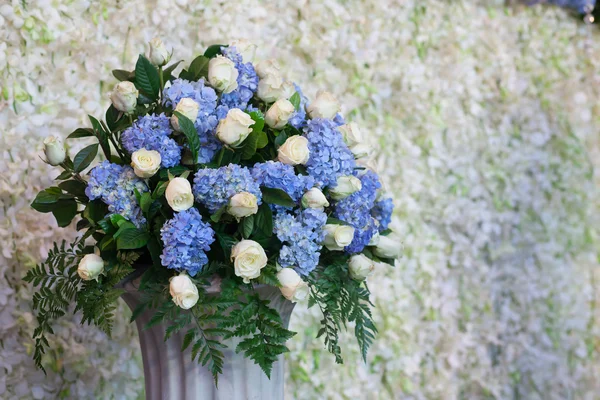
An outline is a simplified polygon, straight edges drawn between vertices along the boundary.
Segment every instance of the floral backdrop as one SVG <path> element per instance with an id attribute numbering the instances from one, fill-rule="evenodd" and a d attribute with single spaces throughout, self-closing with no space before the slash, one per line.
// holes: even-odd
<path id="1" fill-rule="evenodd" d="M 315 337 L 319 312 L 299 304 L 291 323 L 298 334 L 291 343 L 286 390 L 290 399 L 594 399 L 600 391 L 600 327 L 598 307 L 598 176 L 593 166 L 600 163 L 600 48 L 598 31 L 556 7 L 507 5 L 500 1 L 381 0 L 377 1 L 242 0 L 234 2 L 178 0 L 4 0 L 0 7 L 0 399 L 103 398 L 130 399 L 143 398 L 143 375 L 135 328 L 128 325 L 125 306 L 112 338 L 79 323 L 78 315 L 59 321 L 47 361 L 52 366 L 47 377 L 35 369 L 30 356 L 32 341 L 31 288 L 21 280 L 27 270 L 44 256 L 53 240 L 73 236 L 74 230 L 59 230 L 50 214 L 38 214 L 28 206 L 38 190 L 49 185 L 55 174 L 40 161 L 41 140 L 48 134 L 67 134 L 107 107 L 113 68 L 130 68 L 155 34 L 175 50 L 174 58 L 189 60 L 208 45 L 244 36 L 259 45 L 258 58 L 278 58 L 286 74 L 313 96 L 318 88 L 329 88 L 345 106 L 345 115 L 369 132 L 369 143 L 382 149 L 377 162 L 396 201 L 395 229 L 403 235 L 403 256 L 393 270 L 381 268 L 370 281 L 380 334 L 365 365 L 349 333 L 344 339 L 345 365 L 338 366 Z"/>

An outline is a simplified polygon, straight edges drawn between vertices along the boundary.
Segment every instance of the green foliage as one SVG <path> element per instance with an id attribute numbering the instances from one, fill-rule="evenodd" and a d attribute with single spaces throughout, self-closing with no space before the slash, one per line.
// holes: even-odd
<path id="1" fill-rule="evenodd" d="M 263 202 L 270 204 L 274 204 L 287 207 L 293 207 L 297 205 L 292 198 L 284 191 L 280 189 L 264 187 L 261 187 L 261 191 L 263 196 Z"/>
<path id="2" fill-rule="evenodd" d="M 73 161 L 74 167 L 74 172 L 80 172 L 87 168 L 97 155 L 98 149 L 98 144 L 93 144 L 84 148 L 79 152 L 78 152 Z"/>
<path id="3" fill-rule="evenodd" d="M 377 330 L 372 319 L 369 297 L 370 293 L 365 283 L 356 281 L 349 278 L 345 259 L 333 262 L 327 267 L 320 266 L 308 278 L 310 289 L 309 307 L 317 304 L 321 309 L 323 316 L 321 323 L 322 327 L 319 331 L 317 337 L 324 336 L 324 342 L 328 349 L 335 357 L 337 363 L 342 363 L 341 349 L 339 345 L 339 329 L 346 326 L 347 322 L 355 322 L 355 334 L 363 358 L 366 362 L 367 352 L 374 339 Z"/>
<path id="4" fill-rule="evenodd" d="M 221 54 L 221 47 L 228 47 L 228 45 L 216 44 L 209 46 L 206 50 L 203 56 L 209 58 L 213 58 L 220 54 Z"/>
<path id="5" fill-rule="evenodd" d="M 158 71 L 154 65 L 143 55 L 140 54 L 137 61 L 135 69 L 135 83 L 137 88 L 146 96 L 153 100 L 157 100 L 160 89 L 160 80 Z"/>
<path id="6" fill-rule="evenodd" d="M 289 100 L 294 107 L 296 111 L 298 111 L 301 103 L 301 98 L 298 92 L 295 92 L 289 99 Z"/>
<path id="7" fill-rule="evenodd" d="M 88 119 L 89 118 L 92 125 L 93 130 L 94 134 L 97 138 L 102 149 L 105 155 L 106 159 L 111 160 L 111 151 L 109 142 L 109 138 L 110 132 L 106 132 L 101 123 L 97 119 L 90 115 L 88 115 Z"/>
<path id="8" fill-rule="evenodd" d="M 76 297 L 80 280 L 77 276 L 77 265 L 83 254 L 85 241 L 81 240 L 68 246 L 64 240 L 60 246 L 55 243 L 53 247 L 49 252 L 46 261 L 39 264 L 27 272 L 23 280 L 40 288 L 33 295 L 33 308 L 36 313 L 38 325 L 34 331 L 33 336 L 35 347 L 33 357 L 36 365 L 45 372 L 42 363 L 42 358 L 49 344 L 46 335 L 53 334 L 52 324 L 54 320 L 65 315 L 71 303 Z"/>
<path id="9" fill-rule="evenodd" d="M 196 81 L 202 78 L 208 78 L 208 66 L 210 58 L 202 55 L 195 58 L 191 63 L 187 70 L 183 69 L 179 75 L 179 78 L 188 80 L 192 81 Z"/>
<path id="10" fill-rule="evenodd" d="M 69 225 L 77 213 L 77 203 L 73 197 L 73 195 L 68 193 L 63 193 L 60 187 L 50 187 L 39 192 L 31 205 L 35 210 L 44 213 L 52 212 L 56 219 L 58 226 L 63 227 Z"/>
<path id="11" fill-rule="evenodd" d="M 180 127 L 186 137 L 192 154 L 193 164 L 195 165 L 197 164 L 198 156 L 200 145 L 198 134 L 194 126 L 194 123 L 185 116 L 178 112 L 173 112 L 177 116 Z"/>

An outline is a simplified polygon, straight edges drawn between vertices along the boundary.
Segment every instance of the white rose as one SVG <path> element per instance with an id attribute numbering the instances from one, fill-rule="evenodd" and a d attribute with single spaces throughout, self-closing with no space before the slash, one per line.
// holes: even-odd
<path id="1" fill-rule="evenodd" d="M 174 111 L 178 112 L 189 119 L 190 121 L 195 122 L 197 118 L 199 110 L 199 106 L 197 102 L 190 98 L 182 98 L 177 105 Z M 179 120 L 177 115 L 173 114 L 171 117 L 171 124 L 176 131 L 181 131 L 179 124 Z"/>
<path id="2" fill-rule="evenodd" d="M 243 278 L 244 283 L 249 283 L 250 279 L 254 279 L 260 277 L 260 270 L 266 266 L 268 260 L 263 248 L 257 242 L 250 240 L 242 240 L 233 247 L 231 251 L 231 259 L 234 263 L 235 275 Z"/>
<path id="3" fill-rule="evenodd" d="M 350 147 L 358 144 L 363 141 L 363 137 L 358 124 L 352 122 L 347 124 L 339 126 L 338 129 L 342 135 L 345 143 Z"/>
<path id="4" fill-rule="evenodd" d="M 308 284 L 304 281 L 302 279 L 294 269 L 290 268 L 283 268 L 277 273 L 277 277 L 281 285 L 280 290 L 283 296 L 287 299 L 293 302 L 298 302 L 304 300 L 308 296 L 309 290 Z"/>
<path id="5" fill-rule="evenodd" d="M 381 235 L 377 229 L 375 232 L 368 243 L 368 246 L 375 246 L 379 243 Z"/>
<path id="6" fill-rule="evenodd" d="M 197 302 L 199 298 L 199 295 L 197 287 L 186 273 L 182 272 L 180 275 L 170 278 L 170 292 L 173 302 L 179 307 L 186 310 L 192 308 Z"/>
<path id="7" fill-rule="evenodd" d="M 177 212 L 185 211 L 193 206 L 194 202 L 194 197 L 192 193 L 191 186 L 187 179 L 179 177 L 171 179 L 166 189 L 165 194 L 167 202 L 172 209 Z"/>
<path id="8" fill-rule="evenodd" d="M 323 242 L 324 246 L 333 251 L 342 250 L 352 242 L 354 235 L 355 230 L 353 227 L 345 225 L 327 224 L 323 227 L 325 234 L 325 238 Z"/>
<path id="9" fill-rule="evenodd" d="M 78 267 L 77 272 L 81 279 L 86 281 L 93 280 L 97 280 L 99 276 L 104 270 L 104 263 L 103 259 L 99 256 L 95 254 L 88 254 L 83 257 L 79 263 Z"/>
<path id="10" fill-rule="evenodd" d="M 278 98 L 279 99 L 290 99 L 295 92 L 296 94 L 296 89 L 293 83 L 293 82 L 288 81 L 284 81 L 281 87 L 280 94 Z"/>
<path id="11" fill-rule="evenodd" d="M 252 131 L 250 127 L 254 124 L 254 120 L 247 114 L 239 109 L 235 108 L 228 111 L 226 118 L 222 119 L 217 126 L 217 136 L 220 141 L 228 145 L 235 147 L 242 143 Z"/>
<path id="12" fill-rule="evenodd" d="M 308 146 L 308 139 L 303 136 L 295 135 L 288 138 L 282 146 L 278 150 L 278 160 L 285 164 L 291 165 L 306 164 L 309 158 L 310 152 Z"/>
<path id="13" fill-rule="evenodd" d="M 391 259 L 398 258 L 400 254 L 401 244 L 396 240 L 388 236 L 380 236 L 379 242 L 374 248 L 374 254 L 379 257 L 383 258 L 387 258 Z"/>
<path id="14" fill-rule="evenodd" d="M 227 58 L 220 55 L 218 55 L 209 61 L 208 80 L 213 88 L 224 93 L 230 93 L 238 87 L 237 80 L 239 74 L 233 62 Z"/>
<path id="15" fill-rule="evenodd" d="M 131 165 L 134 169 L 135 175 L 139 177 L 144 179 L 149 178 L 156 174 L 160 167 L 161 163 L 161 157 L 159 151 L 150 150 L 146 150 L 145 147 L 134 152 L 131 156 Z"/>
<path id="16" fill-rule="evenodd" d="M 279 99 L 285 89 L 285 83 L 282 77 L 278 74 L 270 74 L 259 80 L 257 91 L 257 96 L 262 100 L 267 103 L 272 103 Z"/>
<path id="17" fill-rule="evenodd" d="M 258 210 L 257 198 L 254 194 L 246 192 L 242 192 L 236 194 L 232 196 L 229 202 L 228 213 L 233 216 L 237 218 L 247 217 L 248 216 L 256 213 Z"/>
<path id="18" fill-rule="evenodd" d="M 368 157 L 371 154 L 372 148 L 368 145 L 364 143 L 360 143 L 350 147 L 350 149 L 356 159 L 360 159 Z"/>
<path id="19" fill-rule="evenodd" d="M 66 154 L 66 150 L 60 138 L 51 135 L 45 138 L 43 142 L 44 146 L 44 150 L 47 162 L 51 165 L 54 166 L 61 164 L 65 160 Z"/>
<path id="20" fill-rule="evenodd" d="M 375 267 L 374 262 L 363 254 L 357 254 L 350 257 L 348 265 L 349 267 L 349 274 L 352 279 L 360 281 L 364 280 L 371 274 Z"/>
<path id="21" fill-rule="evenodd" d="M 270 127 L 274 129 L 282 129 L 286 125 L 288 121 L 294 113 L 295 109 L 292 103 L 285 99 L 279 99 L 269 108 L 265 115 L 265 123 Z"/>
<path id="22" fill-rule="evenodd" d="M 327 207 L 330 205 L 325 196 L 321 190 L 317 188 L 312 188 L 306 192 L 302 197 L 302 206 L 305 208 L 310 208 L 317 209 L 323 211 L 325 207 Z"/>
<path id="23" fill-rule="evenodd" d="M 361 181 L 357 177 L 350 175 L 345 175 L 337 178 L 336 186 L 331 188 L 329 192 L 331 197 L 336 200 L 341 200 L 362 189 L 362 185 Z"/>
<path id="24" fill-rule="evenodd" d="M 249 41 L 244 39 L 238 39 L 240 40 L 235 40 L 230 43 L 230 46 L 235 47 L 238 52 L 242 55 L 243 62 L 248 63 L 252 63 L 254 59 L 257 47 L 256 45 Z"/>
<path id="25" fill-rule="evenodd" d="M 317 98 L 307 107 L 307 111 L 311 119 L 318 118 L 333 119 L 337 113 L 341 111 L 341 107 L 339 102 L 337 100 L 331 93 L 324 91 L 319 91 L 317 94 Z"/>
<path id="26" fill-rule="evenodd" d="M 280 71 L 279 66 L 276 60 L 271 59 L 269 60 L 264 60 L 255 65 L 254 67 L 258 77 L 262 79 L 267 77 L 269 75 L 279 75 Z"/>
<path id="27" fill-rule="evenodd" d="M 168 52 L 161 39 L 155 36 L 149 43 L 149 51 L 148 58 L 151 62 L 153 64 L 159 67 L 165 65 L 170 60 L 171 54 Z"/>
<path id="28" fill-rule="evenodd" d="M 128 81 L 122 81 L 117 84 L 114 89 L 110 96 L 110 99 L 113 105 L 116 109 L 125 113 L 131 113 L 135 110 L 137 103 L 137 99 L 139 92 L 133 83 Z"/>

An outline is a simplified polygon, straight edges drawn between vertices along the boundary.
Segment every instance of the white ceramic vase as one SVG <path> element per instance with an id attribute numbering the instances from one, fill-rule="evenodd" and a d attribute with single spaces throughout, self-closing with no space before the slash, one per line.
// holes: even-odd
<path id="1" fill-rule="evenodd" d="M 165 326 L 161 324 L 148 329 L 142 329 L 152 316 L 152 312 L 147 310 L 136 319 L 144 368 L 146 400 L 281 400 L 284 396 L 284 359 L 282 355 L 273 366 L 270 380 L 253 361 L 244 357 L 242 353 L 236 355 L 235 348 L 240 339 L 227 342 L 228 348 L 223 350 L 225 357 L 223 368 L 223 374 L 219 376 L 219 386 L 215 387 L 212 375 L 206 368 L 191 359 L 191 345 L 186 351 L 181 352 L 181 345 L 187 329 L 171 337 L 168 341 L 164 341 Z M 270 306 L 279 312 L 286 328 L 295 304 L 282 297 L 277 287 L 260 285 L 256 289 L 262 299 L 270 300 Z M 127 291 L 121 296 L 132 310 L 139 304 L 140 294 L 137 289 L 139 279 L 126 279 L 118 285 Z"/>

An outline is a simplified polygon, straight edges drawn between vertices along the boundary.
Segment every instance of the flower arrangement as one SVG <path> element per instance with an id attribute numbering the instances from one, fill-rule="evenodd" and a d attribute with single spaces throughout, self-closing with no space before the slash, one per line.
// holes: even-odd
<path id="1" fill-rule="evenodd" d="M 253 64 L 255 46 L 242 40 L 226 45 L 212 45 L 176 77 L 173 73 L 181 61 L 168 65 L 171 55 L 159 39 L 153 39 L 147 56 L 139 55 L 134 71 L 113 70 L 118 82 L 110 96 L 111 102 L 103 121 L 90 116 L 91 128 L 77 128 L 67 139 L 96 138 L 71 159 L 59 137 L 48 137 L 44 142 L 46 163 L 62 168 L 57 185 L 40 191 L 31 206 L 39 212 L 52 213 L 61 228 L 70 225 L 74 219 L 81 236 L 72 243 L 55 244 L 45 261 L 29 271 L 24 279 L 39 287 L 33 299 L 37 314 L 34 359 L 40 369 L 53 320 L 65 314 L 73 302 L 84 323 L 96 324 L 110 335 L 117 301 L 123 290 L 116 285 L 126 278 L 141 275 L 139 289 L 145 300 L 133 313 L 132 321 L 147 309 L 155 313 L 149 324 L 167 323 L 165 339 L 186 328 L 183 350 L 192 345 L 192 358 L 207 366 L 216 381 L 224 363 L 221 349 L 229 338 L 242 338 L 236 350 L 255 361 L 268 376 L 277 357 L 287 350 L 284 343 L 295 334 L 285 328 L 278 313 L 253 291 L 254 284 L 279 286 L 282 296 L 293 302 L 308 299 L 309 306 L 318 305 L 323 313 L 319 335 L 340 364 L 342 360 L 337 331 L 349 322 L 354 323 L 357 340 L 364 358 L 377 330 L 371 318 L 367 278 L 378 262 L 392 264 L 399 252 L 399 244 L 388 235 L 393 203 L 383 192 L 378 176 L 368 165 L 369 148 L 362 143 L 360 130 L 355 123 L 345 123 L 337 100 L 329 92 L 321 92 L 310 102 L 297 85 L 283 78 L 275 60 Z M 206 289 L 216 282 L 221 286 L 217 294 L 208 294 Z M 105 160 L 89 169 L 101 149 Z"/>

